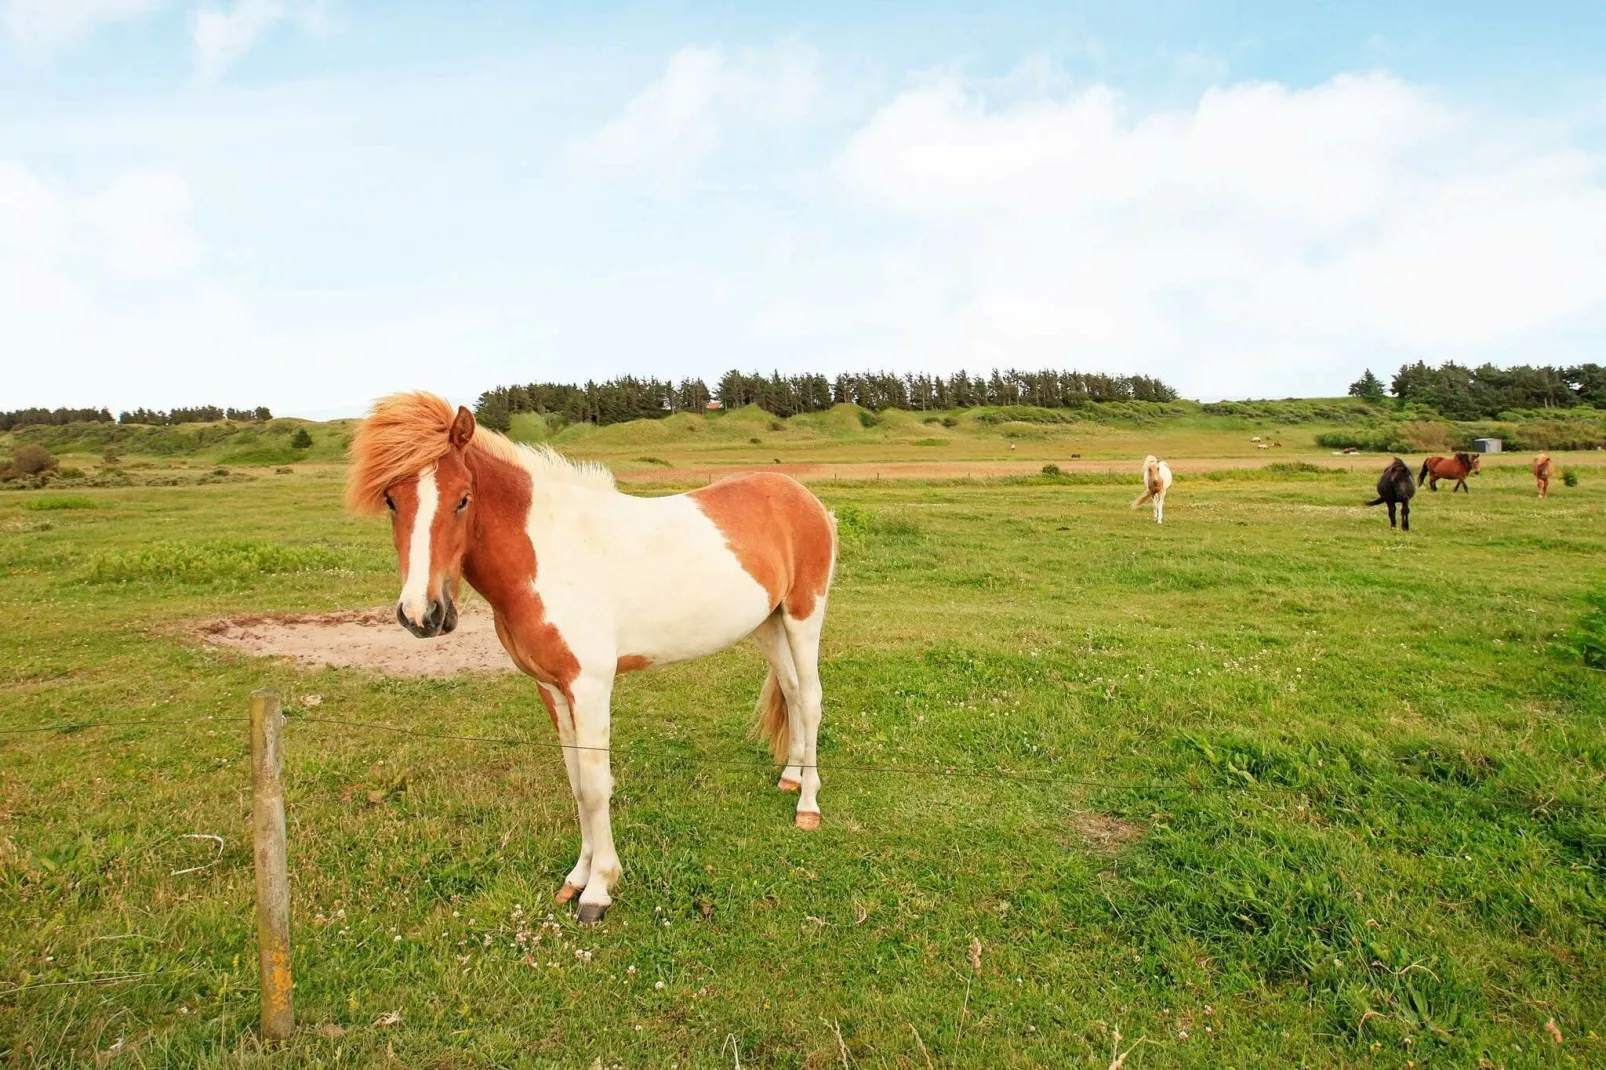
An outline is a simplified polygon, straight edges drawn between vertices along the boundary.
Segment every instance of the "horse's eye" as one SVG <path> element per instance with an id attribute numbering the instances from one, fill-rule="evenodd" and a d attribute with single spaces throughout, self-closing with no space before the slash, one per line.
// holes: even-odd
<path id="1" fill-rule="evenodd" d="M 457 511 L 461 512 L 465 509 L 469 503 L 469 494 L 464 494 L 457 507 Z"/>
<path id="2" fill-rule="evenodd" d="M 394 502 L 390 495 L 387 492 L 384 497 L 385 506 L 391 511 L 394 512 L 396 507 Z"/>

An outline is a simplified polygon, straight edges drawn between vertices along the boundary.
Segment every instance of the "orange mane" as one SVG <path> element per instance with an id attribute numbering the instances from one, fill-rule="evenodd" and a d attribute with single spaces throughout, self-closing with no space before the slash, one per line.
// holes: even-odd
<path id="1" fill-rule="evenodd" d="M 357 428 L 348 451 L 349 466 L 346 493 L 346 508 L 359 514 L 374 515 L 383 512 L 386 489 L 397 481 L 414 475 L 439 460 L 451 449 L 448 437 L 456 412 L 444 399 L 428 392 L 397 393 L 378 400 Z"/>

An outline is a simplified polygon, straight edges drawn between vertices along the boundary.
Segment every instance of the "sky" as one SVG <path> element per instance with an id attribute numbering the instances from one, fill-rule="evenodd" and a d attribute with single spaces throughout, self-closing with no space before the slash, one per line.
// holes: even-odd
<path id="1" fill-rule="evenodd" d="M 1093 3 L 538 4 L 304 0 L 0 0 L 0 406 L 259 406 L 309 418 L 357 414 L 376 396 L 421 387 L 467 403 L 495 384 L 635 375 L 715 378 L 727 369 L 798 371 L 1059 368 L 1155 375 L 1199 399 L 1339 395 L 1368 366 L 1385 377 L 1402 362 L 1606 363 L 1606 3 L 1161 2 Z"/>

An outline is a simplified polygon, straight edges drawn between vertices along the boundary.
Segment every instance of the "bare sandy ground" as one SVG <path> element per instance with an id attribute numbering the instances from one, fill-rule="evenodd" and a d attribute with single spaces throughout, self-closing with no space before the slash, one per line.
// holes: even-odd
<path id="1" fill-rule="evenodd" d="M 484 604 L 476 600 L 460 608 L 459 625 L 452 634 L 429 639 L 417 639 L 396 623 L 393 609 L 385 608 L 320 615 L 293 614 L 234 618 L 210 622 L 200 630 L 204 642 L 261 656 L 284 656 L 310 666 L 365 667 L 396 675 L 446 676 L 465 671 L 516 671 L 496 636 L 491 614 Z"/>

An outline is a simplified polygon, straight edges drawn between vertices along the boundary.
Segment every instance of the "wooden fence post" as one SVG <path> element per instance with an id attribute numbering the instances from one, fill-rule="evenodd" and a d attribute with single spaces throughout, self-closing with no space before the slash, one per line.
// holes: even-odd
<path id="1" fill-rule="evenodd" d="M 289 1040 L 294 1030 L 286 843 L 286 825 L 281 776 L 282 761 L 282 718 L 279 692 L 262 688 L 251 693 L 251 730 L 253 783 L 252 816 L 260 986 L 261 1036 L 270 1041 Z"/>

